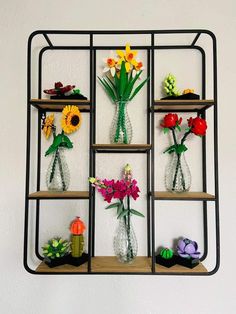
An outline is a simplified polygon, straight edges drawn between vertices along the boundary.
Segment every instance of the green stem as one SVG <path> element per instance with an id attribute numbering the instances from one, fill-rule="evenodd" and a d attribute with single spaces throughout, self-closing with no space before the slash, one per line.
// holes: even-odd
<path id="1" fill-rule="evenodd" d="M 60 174 L 62 182 L 62 187 L 64 192 L 66 189 L 66 185 L 65 183 L 63 170 L 62 165 L 61 159 L 59 151 L 58 152 L 58 162 Z"/>
<path id="2" fill-rule="evenodd" d="M 128 250 L 127 254 L 128 256 L 127 255 L 128 260 L 132 260 L 134 256 L 133 254 L 133 250 L 131 242 L 130 233 L 130 198 L 131 197 L 127 196 L 127 205 L 128 209 L 127 222 L 127 230 L 128 246 Z"/>
<path id="3" fill-rule="evenodd" d="M 54 177 L 56 164 L 58 157 L 58 148 L 55 153 L 54 160 L 53 161 L 52 170 L 51 170 L 49 182 L 51 183 Z"/>
<path id="4" fill-rule="evenodd" d="M 128 144 L 127 132 L 125 122 L 125 102 L 121 100 L 117 103 L 118 109 L 118 116 L 116 130 L 114 141 L 116 143 L 118 143 L 120 138 L 120 132 L 121 130 L 123 134 L 123 138 L 121 139 L 124 144 Z"/>

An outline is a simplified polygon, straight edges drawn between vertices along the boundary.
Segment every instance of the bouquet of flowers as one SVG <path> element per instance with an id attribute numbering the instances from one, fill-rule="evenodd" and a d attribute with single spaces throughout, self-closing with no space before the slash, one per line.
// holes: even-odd
<path id="1" fill-rule="evenodd" d="M 137 51 L 132 51 L 129 44 L 127 44 L 124 52 L 120 50 L 117 50 L 117 56 L 114 56 L 112 51 L 110 57 L 104 59 L 105 65 L 103 72 L 107 74 L 103 78 L 97 77 L 104 88 L 108 96 L 112 101 L 113 103 L 117 103 L 117 113 L 113 121 L 113 126 L 111 130 L 110 138 L 112 143 L 122 143 L 127 144 L 131 142 L 132 136 L 132 128 L 128 117 L 126 111 L 126 106 L 127 102 L 132 100 L 137 94 L 148 80 L 148 77 L 135 88 L 135 84 L 140 77 L 143 70 L 144 69 L 142 61 L 135 59 Z"/>
<path id="2" fill-rule="evenodd" d="M 42 130 L 47 140 L 53 133 L 53 142 L 48 149 L 45 154 L 45 156 L 52 154 L 53 158 L 48 170 L 46 182 L 49 189 L 56 190 L 67 190 L 69 183 L 69 170 L 67 165 L 62 154 L 62 149 L 70 149 L 74 147 L 68 136 L 65 135 L 65 133 L 69 134 L 75 132 L 80 127 L 81 123 L 81 114 L 77 106 L 69 106 L 65 106 L 62 112 L 61 125 L 62 129 L 60 134 L 56 134 L 56 127 L 54 123 L 54 114 L 48 115 L 49 116 L 43 115 L 42 118 Z"/>
<path id="3" fill-rule="evenodd" d="M 184 143 L 187 138 L 191 133 L 201 137 L 206 134 L 207 124 L 204 118 L 198 117 L 192 118 L 191 116 L 188 120 L 188 126 L 185 130 L 182 139 L 178 142 L 176 134 L 176 130 L 181 131 L 182 116 L 179 118 L 177 114 L 170 113 L 164 116 L 161 126 L 166 134 L 171 131 L 173 138 L 174 144 L 167 148 L 164 153 L 174 154 L 174 157 L 169 167 L 167 167 L 166 176 L 165 181 L 167 190 L 175 192 L 181 192 L 188 191 L 190 187 L 191 182 L 191 178 L 189 168 L 183 164 L 184 160 L 182 162 L 183 153 L 188 150 Z"/>
<path id="4" fill-rule="evenodd" d="M 131 167 L 127 164 L 124 169 L 123 179 L 119 180 L 108 180 L 106 179 L 102 180 L 98 178 L 90 177 L 89 182 L 101 193 L 104 198 L 105 202 L 111 203 L 111 199 L 115 199 L 119 201 L 114 203 L 107 206 L 105 209 L 116 208 L 117 212 L 117 219 L 120 219 L 121 224 L 120 233 L 118 232 L 116 237 L 114 239 L 114 246 L 115 252 L 121 262 L 131 262 L 137 254 L 137 243 L 135 235 L 133 230 L 131 224 L 130 218 L 132 214 L 137 216 L 144 217 L 144 215 L 138 211 L 131 208 L 130 203 L 131 199 L 136 200 L 139 196 L 140 191 L 137 185 L 137 181 L 134 179 L 132 179 Z"/>

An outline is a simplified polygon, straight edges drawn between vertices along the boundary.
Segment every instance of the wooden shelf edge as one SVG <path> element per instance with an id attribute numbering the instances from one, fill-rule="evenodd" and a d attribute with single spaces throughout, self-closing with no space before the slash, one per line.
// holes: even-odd
<path id="1" fill-rule="evenodd" d="M 41 99 L 32 99 L 31 98 L 30 103 L 35 104 L 55 104 L 59 103 L 64 104 L 69 103 L 67 104 L 76 103 L 86 104 L 90 103 L 90 100 L 74 99 L 48 99 L 45 98 Z"/>
<path id="2" fill-rule="evenodd" d="M 154 191 L 154 196 L 155 200 L 201 200 L 199 201 L 204 200 L 213 201 L 215 200 L 215 196 L 211 194 L 204 192 L 192 192 L 174 193 L 166 191 L 156 191 L 155 193 Z"/>
<path id="3" fill-rule="evenodd" d="M 71 199 L 89 199 L 89 192 L 87 191 L 36 191 L 38 192 L 30 193 L 28 197 L 30 199 Z"/>
<path id="4" fill-rule="evenodd" d="M 92 149 L 97 150 L 133 150 L 150 150 L 151 148 L 151 144 L 92 144 Z"/>
<path id="5" fill-rule="evenodd" d="M 52 268 L 50 268 L 43 262 L 41 262 L 35 271 L 38 273 L 83 273 L 88 274 L 99 273 L 116 273 L 121 274 L 123 273 L 148 274 L 152 275 L 151 269 L 151 258 L 142 256 L 137 256 L 133 263 L 129 264 L 124 264 L 119 262 L 115 256 L 98 256 L 92 258 L 92 272 L 88 273 L 88 264 L 86 263 L 78 267 L 70 265 L 64 265 Z M 154 275 L 160 273 L 160 274 L 165 273 L 169 274 L 174 273 L 181 274 L 204 273 L 208 272 L 204 265 L 200 262 L 199 265 L 192 269 L 187 268 L 180 265 L 175 265 L 170 268 L 167 268 L 156 263 L 155 269 L 156 273 L 152 274 Z"/>

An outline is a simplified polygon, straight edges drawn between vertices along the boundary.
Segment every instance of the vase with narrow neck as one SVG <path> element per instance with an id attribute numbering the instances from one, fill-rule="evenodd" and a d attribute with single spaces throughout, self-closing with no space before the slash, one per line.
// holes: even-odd
<path id="1" fill-rule="evenodd" d="M 177 154 L 176 152 L 175 152 L 171 154 L 171 158 L 169 163 L 166 168 L 165 175 L 165 184 L 166 188 L 168 191 L 180 193 L 189 191 L 191 184 L 191 174 L 187 163 L 185 157 L 184 153 Z"/>
<path id="2" fill-rule="evenodd" d="M 137 255 L 138 246 L 136 236 L 131 222 L 130 215 L 126 216 L 119 219 L 119 223 L 113 242 L 114 250 L 115 254 L 120 262 L 125 263 L 132 263 L 135 258 Z"/>
<path id="3" fill-rule="evenodd" d="M 59 147 L 52 155 L 52 158 L 47 171 L 46 176 L 46 183 L 48 190 L 57 191 L 65 191 L 68 189 L 70 180 L 70 176 L 69 169 L 64 153 L 64 148 Z"/>
<path id="4" fill-rule="evenodd" d="M 115 103 L 116 109 L 114 117 L 112 123 L 110 131 L 110 142 L 113 144 L 130 144 L 132 139 L 132 126 L 128 115 L 127 108 L 127 101 L 124 101 L 120 100 Z"/>

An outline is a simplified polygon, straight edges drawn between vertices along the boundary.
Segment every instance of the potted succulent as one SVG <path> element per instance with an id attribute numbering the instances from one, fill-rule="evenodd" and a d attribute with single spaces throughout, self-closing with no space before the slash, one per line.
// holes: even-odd
<path id="1" fill-rule="evenodd" d="M 50 95 L 50 99 L 70 99 L 87 100 L 87 97 L 86 97 L 81 94 L 79 89 L 75 89 L 75 85 L 70 85 L 62 86 L 64 85 L 60 82 L 55 82 L 54 87 L 54 88 L 49 89 L 45 89 L 44 92 L 45 94 Z"/>
<path id="2" fill-rule="evenodd" d="M 176 77 L 172 74 L 168 74 L 164 80 L 163 83 L 163 91 L 166 96 L 163 98 L 161 98 L 165 100 L 178 99 L 194 100 L 200 99 L 200 96 L 196 94 L 195 94 L 193 89 L 185 89 L 182 93 L 182 95 L 179 91 L 176 86 Z"/>
<path id="3" fill-rule="evenodd" d="M 176 256 L 174 254 L 173 250 L 168 248 L 163 248 L 159 251 L 161 252 L 156 256 L 156 263 L 169 268 L 175 265 L 176 263 Z"/>
<path id="4" fill-rule="evenodd" d="M 198 252 L 198 245 L 196 241 L 193 241 L 187 238 L 183 238 L 185 239 L 181 239 L 178 241 L 177 250 L 178 256 L 177 258 L 177 262 L 178 264 L 192 269 L 192 268 L 196 267 L 199 263 L 199 258 L 200 252 Z"/>
<path id="5" fill-rule="evenodd" d="M 84 253 L 84 236 L 83 234 L 86 228 L 84 222 L 79 218 L 81 217 L 76 217 L 71 223 L 70 227 L 71 237 L 71 253 L 68 258 L 68 263 L 75 266 L 79 266 L 83 264 L 88 261 L 88 254 Z"/>
<path id="6" fill-rule="evenodd" d="M 51 239 L 42 247 L 43 251 L 44 258 L 44 262 L 51 268 L 62 265 L 67 263 L 67 259 L 68 255 L 70 252 L 70 244 L 67 240 L 63 240 L 63 239 L 59 237 L 56 237 Z"/>

